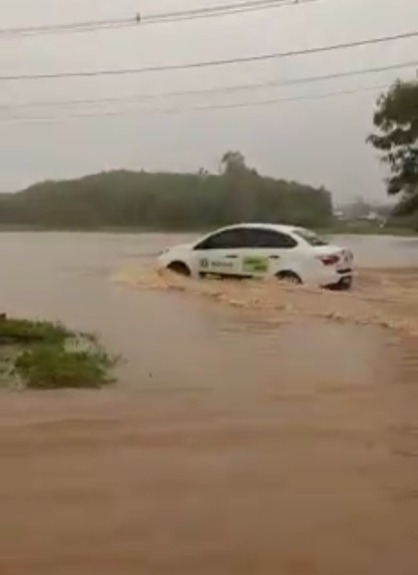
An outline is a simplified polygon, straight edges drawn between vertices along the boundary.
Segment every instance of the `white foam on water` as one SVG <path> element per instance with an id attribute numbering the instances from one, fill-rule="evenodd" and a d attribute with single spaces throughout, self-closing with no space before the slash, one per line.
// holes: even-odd
<path id="1" fill-rule="evenodd" d="M 397 269 L 359 269 L 352 291 L 346 292 L 335 292 L 312 287 L 288 285 L 275 280 L 239 281 L 206 279 L 196 280 L 179 276 L 167 271 L 148 267 L 128 267 L 120 270 L 114 277 L 115 281 L 135 289 L 179 291 L 189 295 L 205 297 L 237 308 L 267 312 L 271 321 L 282 321 L 284 317 L 316 317 L 333 321 L 354 323 L 360 325 L 374 325 L 387 328 L 401 329 L 411 335 L 418 335 L 418 270 L 413 268 Z"/>

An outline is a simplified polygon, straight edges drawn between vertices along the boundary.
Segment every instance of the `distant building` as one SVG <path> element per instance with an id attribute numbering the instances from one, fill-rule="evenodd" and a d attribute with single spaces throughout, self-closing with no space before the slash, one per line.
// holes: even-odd
<path id="1" fill-rule="evenodd" d="M 368 205 L 364 202 L 359 201 L 354 203 L 343 206 L 337 209 L 334 209 L 333 214 L 335 218 L 341 221 L 380 223 L 385 223 L 387 218 L 377 210 L 370 205 Z"/>
<path id="2" fill-rule="evenodd" d="M 374 211 L 369 211 L 368 213 L 364 215 L 357 218 L 359 220 L 371 222 L 381 222 L 381 223 L 385 222 L 385 218 Z"/>
<path id="3" fill-rule="evenodd" d="M 343 220 L 345 216 L 343 210 L 338 210 L 340 209 L 333 211 L 333 215 L 336 219 Z"/>

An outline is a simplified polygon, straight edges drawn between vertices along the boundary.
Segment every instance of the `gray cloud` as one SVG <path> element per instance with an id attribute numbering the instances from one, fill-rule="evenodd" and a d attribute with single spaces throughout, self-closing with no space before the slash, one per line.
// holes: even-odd
<path id="1" fill-rule="evenodd" d="M 264 89 L 255 93 L 190 96 L 129 106 L 125 103 L 85 106 L 75 109 L 0 110 L 0 189 L 17 189 L 39 179 L 77 176 L 89 172 L 120 167 L 154 169 L 195 170 L 200 166 L 216 169 L 218 158 L 225 149 L 234 148 L 242 150 L 251 164 L 269 174 L 325 185 L 333 191 L 338 202 L 358 194 L 384 199 L 383 173 L 373 153 L 363 141 L 371 127 L 372 112 L 379 89 L 352 95 L 230 110 L 190 111 L 174 114 L 155 113 L 155 107 L 188 107 L 263 99 L 317 95 L 338 90 L 388 85 L 398 76 L 413 77 L 414 70 L 402 72 L 390 71 L 369 76 L 348 78 L 313 84 Z M 418 3 L 410 0 L 321 0 L 311 4 L 215 19 L 110 31 L 84 35 L 45 36 L 0 41 L 0 75 L 146 66 L 250 55 L 272 51 L 283 51 L 408 31 L 418 19 Z M 412 59 L 417 54 L 418 40 L 409 40 L 389 44 L 303 57 L 212 69 L 191 70 L 123 77 L 1 83 L 0 105 L 60 99 L 93 98 L 159 93 L 284 79 L 389 64 Z M 1 27 L 19 26 L 121 17 L 134 14 L 137 9 L 133 0 L 42 0 L 15 0 L 0 8 Z M 142 14 L 208 6 L 207 0 L 141 0 Z M 43 116 L 52 114 L 58 117 L 54 122 L 31 123 L 3 122 L 10 114 Z M 65 118 L 67 114 L 122 110 L 123 114 L 111 117 Z"/>

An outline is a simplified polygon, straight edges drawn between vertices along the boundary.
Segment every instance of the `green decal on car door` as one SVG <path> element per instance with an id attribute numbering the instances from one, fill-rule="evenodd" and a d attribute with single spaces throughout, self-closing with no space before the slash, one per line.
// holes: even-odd
<path id="1" fill-rule="evenodd" d="M 263 273 L 267 273 L 269 268 L 269 263 L 268 258 L 259 256 L 248 256 L 243 258 L 243 272 L 247 274 Z"/>

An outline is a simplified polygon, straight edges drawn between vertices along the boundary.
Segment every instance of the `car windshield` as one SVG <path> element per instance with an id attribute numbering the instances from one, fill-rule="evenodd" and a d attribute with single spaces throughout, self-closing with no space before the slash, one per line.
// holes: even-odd
<path id="1" fill-rule="evenodd" d="M 295 234 L 306 241 L 309 245 L 314 246 L 323 246 L 328 245 L 328 242 L 324 239 L 320 237 L 313 232 L 309 230 L 301 228 L 293 230 Z"/>

